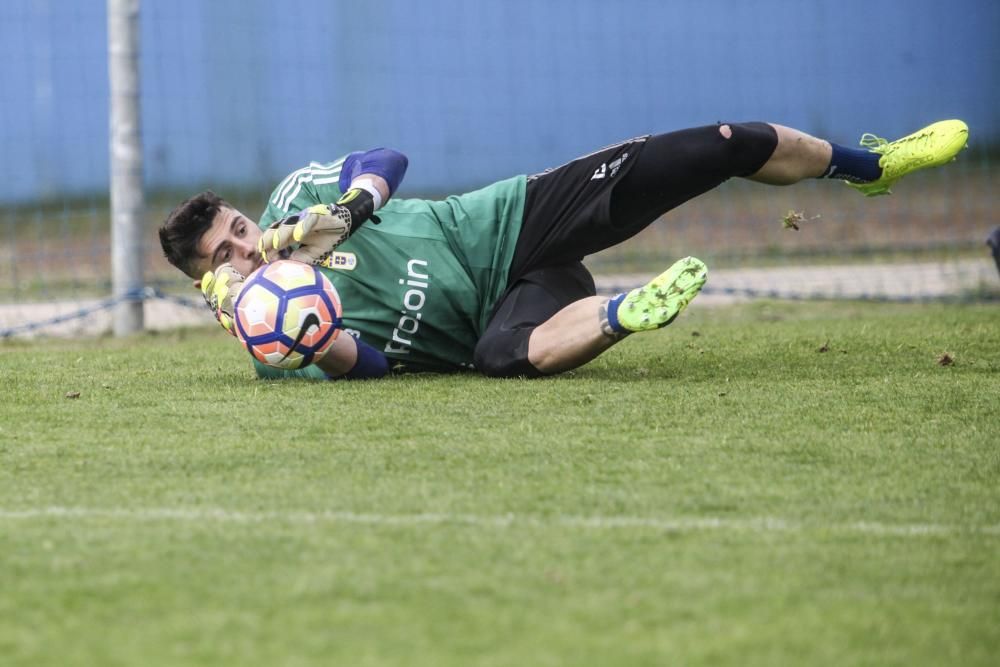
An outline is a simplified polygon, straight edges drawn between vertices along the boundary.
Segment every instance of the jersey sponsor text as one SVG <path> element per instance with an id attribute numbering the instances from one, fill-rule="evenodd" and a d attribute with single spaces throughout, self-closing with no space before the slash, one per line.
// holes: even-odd
<path id="1" fill-rule="evenodd" d="M 384 352 L 403 355 L 409 354 L 413 342 L 413 338 L 419 329 L 422 317 L 421 310 L 426 302 L 426 290 L 429 285 L 429 274 L 420 271 L 427 271 L 428 261 L 419 259 L 410 259 L 407 263 L 407 275 L 405 279 L 399 279 L 399 284 L 410 288 L 403 295 L 402 302 L 403 308 L 397 324 L 392 333 L 392 339 L 385 344 Z"/>

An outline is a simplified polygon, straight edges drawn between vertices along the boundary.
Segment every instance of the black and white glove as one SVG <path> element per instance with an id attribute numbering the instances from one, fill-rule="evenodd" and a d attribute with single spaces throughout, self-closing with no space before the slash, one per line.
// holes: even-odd
<path id="1" fill-rule="evenodd" d="M 374 216 L 375 204 L 373 196 L 362 188 L 353 188 L 346 193 L 334 204 L 318 204 L 274 222 L 262 235 L 258 242 L 258 250 L 264 262 L 287 258 L 314 265 L 322 265 L 336 248 L 367 220 L 377 224 L 381 221 Z"/>

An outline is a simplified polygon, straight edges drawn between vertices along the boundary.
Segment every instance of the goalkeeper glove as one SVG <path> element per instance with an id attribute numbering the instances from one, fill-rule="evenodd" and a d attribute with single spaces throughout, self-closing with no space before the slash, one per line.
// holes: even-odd
<path id="1" fill-rule="evenodd" d="M 375 225 L 381 221 L 374 215 L 374 199 L 370 192 L 355 187 L 346 193 L 334 204 L 323 204 L 315 205 L 273 223 L 262 235 L 258 241 L 258 250 L 265 263 L 281 258 L 287 258 L 314 265 L 323 265 L 335 248 L 363 223 L 370 218 Z M 293 244 L 300 244 L 296 250 L 290 250 Z"/>
<path id="2" fill-rule="evenodd" d="M 234 317 L 234 305 L 246 278 L 229 263 L 223 263 L 214 272 L 210 271 L 205 273 L 201 281 L 201 290 L 209 307 L 223 328 L 232 335 L 236 336 Z"/>

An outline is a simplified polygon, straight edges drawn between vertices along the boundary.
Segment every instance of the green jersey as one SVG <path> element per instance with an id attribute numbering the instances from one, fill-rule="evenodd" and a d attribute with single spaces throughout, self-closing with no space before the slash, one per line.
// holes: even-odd
<path id="1" fill-rule="evenodd" d="M 473 350 L 507 284 L 516 242 L 521 229 L 527 177 L 517 176 L 469 193 L 440 201 L 390 199 L 377 213 L 382 223 L 366 222 L 337 248 L 332 258 L 334 267 L 321 269 L 332 281 L 342 299 L 344 328 L 351 334 L 385 354 L 394 370 L 454 370 L 473 367 Z M 337 184 L 343 159 L 327 164 L 314 163 L 289 175 L 274 191 L 258 225 L 264 230 L 274 221 L 315 204 L 335 203 L 342 194 Z M 254 363 L 260 377 L 326 377 L 316 366 L 288 372 Z"/>

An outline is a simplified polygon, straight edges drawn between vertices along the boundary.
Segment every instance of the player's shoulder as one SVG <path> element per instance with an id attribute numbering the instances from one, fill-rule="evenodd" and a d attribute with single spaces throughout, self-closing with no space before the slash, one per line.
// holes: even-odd
<path id="1" fill-rule="evenodd" d="M 259 221 L 260 227 L 267 227 L 271 222 L 296 212 L 312 204 L 324 202 L 316 201 L 317 187 L 337 189 L 342 168 L 347 155 L 329 162 L 313 161 L 285 176 L 272 191 L 268 199 L 266 208 Z"/>
<path id="2" fill-rule="evenodd" d="M 341 170 L 346 156 L 343 156 L 331 162 L 318 162 L 314 161 L 288 174 L 274 189 L 268 202 L 281 208 L 293 201 L 304 185 L 309 184 L 320 185 L 338 182 Z"/>

